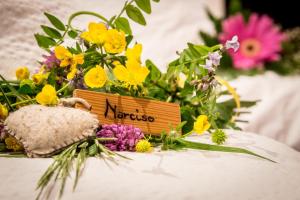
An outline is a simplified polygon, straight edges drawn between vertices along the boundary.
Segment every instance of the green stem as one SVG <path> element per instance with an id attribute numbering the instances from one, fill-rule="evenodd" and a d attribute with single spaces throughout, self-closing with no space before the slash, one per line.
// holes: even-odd
<path id="1" fill-rule="evenodd" d="M 63 34 L 61 38 L 61 39 L 58 40 L 56 44 L 56 45 L 60 45 L 64 40 L 63 40 L 69 30 L 69 25 Z"/>
<path id="2" fill-rule="evenodd" d="M 131 0 L 128 4 L 128 1 L 125 1 L 124 5 L 121 11 L 117 17 L 110 23 L 113 24 L 115 20 L 119 18 L 124 12 L 126 9 L 126 7 L 134 2 L 134 0 Z"/>
<path id="3" fill-rule="evenodd" d="M 68 22 L 68 27 L 70 27 L 73 31 L 74 29 L 71 24 L 74 18 L 78 17 L 76 16 L 85 15 L 89 15 L 94 16 L 99 18 L 105 22 L 107 23 L 109 22 L 106 18 L 101 15 L 94 12 L 86 11 L 81 11 L 74 13 L 69 17 Z"/>
<path id="4" fill-rule="evenodd" d="M 181 136 L 181 138 L 184 138 L 192 134 L 194 131 L 193 130 Z"/>
<path id="5" fill-rule="evenodd" d="M 56 92 L 58 94 L 65 90 L 67 87 L 68 89 L 68 86 L 72 83 L 70 82 L 69 82 L 60 89 Z"/>
<path id="6" fill-rule="evenodd" d="M 35 101 L 35 97 L 34 99 L 22 100 L 24 101 L 17 102 L 13 104 L 11 104 L 12 107 L 22 104 L 29 103 L 33 101 Z"/>
<path id="7" fill-rule="evenodd" d="M 4 85 L 7 81 L 7 83 L 20 84 L 20 81 L 18 80 L 11 80 L 1 81 L 0 79 L 0 82 L 1 86 L 4 82 Z"/>

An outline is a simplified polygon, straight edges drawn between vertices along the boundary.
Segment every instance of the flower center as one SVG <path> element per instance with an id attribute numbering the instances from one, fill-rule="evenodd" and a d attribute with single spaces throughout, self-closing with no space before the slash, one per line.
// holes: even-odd
<path id="1" fill-rule="evenodd" d="M 257 55 L 261 50 L 261 43 L 256 39 L 254 39 L 250 38 L 252 39 L 247 39 L 243 41 L 242 40 L 241 47 L 241 52 L 244 56 L 249 57 L 253 57 Z"/>

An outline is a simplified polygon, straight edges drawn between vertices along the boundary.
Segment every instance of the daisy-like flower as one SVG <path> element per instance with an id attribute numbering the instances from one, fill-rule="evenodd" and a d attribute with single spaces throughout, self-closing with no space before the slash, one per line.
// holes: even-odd
<path id="1" fill-rule="evenodd" d="M 266 15 L 260 16 L 254 13 L 250 17 L 248 22 L 245 22 L 243 16 L 240 14 L 230 17 L 226 20 L 223 21 L 222 28 L 223 32 L 219 36 L 220 41 L 224 44 L 227 40 L 228 41 L 225 45 L 226 48 L 232 47 L 237 52 L 229 51 L 229 53 L 233 59 L 234 67 L 238 69 L 252 69 L 257 67 L 261 67 L 265 62 L 271 61 L 275 61 L 279 59 L 279 54 L 281 50 L 281 44 L 285 37 L 284 35 L 274 23 L 272 19 Z M 240 43 L 240 48 L 237 50 L 238 45 L 237 40 L 238 38 Z M 238 37 L 233 37 L 236 35 Z"/>

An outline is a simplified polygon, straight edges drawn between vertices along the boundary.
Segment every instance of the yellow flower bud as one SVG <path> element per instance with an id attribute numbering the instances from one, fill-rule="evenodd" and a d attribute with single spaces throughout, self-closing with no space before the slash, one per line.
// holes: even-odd
<path id="1" fill-rule="evenodd" d="M 27 67 L 23 66 L 25 67 L 18 67 L 16 71 L 16 77 L 18 80 L 22 80 L 30 78 L 29 77 L 30 73 Z"/>
<path id="2" fill-rule="evenodd" d="M 207 130 L 209 129 L 211 125 L 210 124 L 208 120 L 208 117 L 205 115 L 200 115 L 200 117 L 199 115 L 194 123 L 194 128 L 193 130 L 198 134 L 202 134 Z"/>
<path id="3" fill-rule="evenodd" d="M 152 150 L 151 143 L 147 140 L 140 140 L 136 145 L 136 152 L 142 152 L 142 153 L 146 152 L 150 152 Z"/>
<path id="4" fill-rule="evenodd" d="M 8 111 L 6 107 L 7 106 L 5 106 L 0 103 L 0 119 L 5 119 L 8 115 Z"/>

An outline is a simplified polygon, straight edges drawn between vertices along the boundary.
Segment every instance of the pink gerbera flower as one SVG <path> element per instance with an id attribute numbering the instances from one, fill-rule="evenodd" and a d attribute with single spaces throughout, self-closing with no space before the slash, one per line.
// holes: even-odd
<path id="1" fill-rule="evenodd" d="M 265 62 L 270 61 L 275 61 L 279 59 L 279 54 L 281 50 L 281 42 L 284 40 L 285 36 L 273 22 L 271 18 L 265 15 L 259 16 L 255 13 L 250 16 L 248 23 L 245 22 L 243 17 L 240 13 L 223 21 L 222 26 L 223 32 L 219 36 L 220 41 L 224 43 L 228 40 L 230 40 L 233 36 L 237 35 L 239 39 L 240 45 L 239 50 L 235 53 L 232 51 L 228 51 L 233 60 L 234 67 L 238 69 L 250 69 L 262 66 Z"/>

